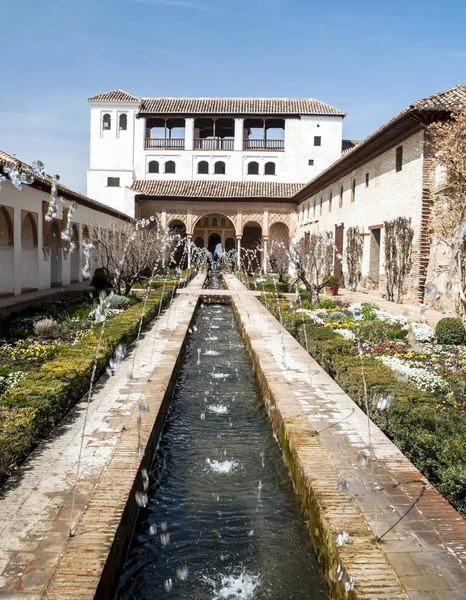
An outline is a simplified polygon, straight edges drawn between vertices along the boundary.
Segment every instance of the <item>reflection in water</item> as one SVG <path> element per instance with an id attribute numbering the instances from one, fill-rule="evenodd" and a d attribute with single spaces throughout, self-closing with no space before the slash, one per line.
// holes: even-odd
<path id="1" fill-rule="evenodd" d="M 258 386 L 230 307 L 210 304 L 200 306 L 196 323 L 198 327 L 192 333 L 160 443 L 150 475 L 147 506 L 141 508 L 117 595 L 118 599 L 176 598 L 194 600 L 220 599 L 235 600 L 291 600 L 327 599 L 326 593 L 303 518 L 264 407 L 258 395 Z M 212 337 L 213 324 L 220 326 Z"/>

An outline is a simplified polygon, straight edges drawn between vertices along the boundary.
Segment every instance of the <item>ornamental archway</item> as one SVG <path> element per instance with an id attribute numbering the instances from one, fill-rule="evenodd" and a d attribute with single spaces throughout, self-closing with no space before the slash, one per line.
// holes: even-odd
<path id="1" fill-rule="evenodd" d="M 231 240 L 236 240 L 236 233 L 234 223 L 227 217 L 220 213 L 210 213 L 199 218 L 195 224 L 192 237 L 196 246 L 206 248 L 213 253 L 218 244 L 221 244 L 222 250 L 229 249 L 231 245 Z"/>

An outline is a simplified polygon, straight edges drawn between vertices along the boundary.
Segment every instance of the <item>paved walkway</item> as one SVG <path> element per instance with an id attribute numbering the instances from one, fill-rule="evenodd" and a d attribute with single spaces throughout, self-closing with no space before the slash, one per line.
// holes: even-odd
<path id="1" fill-rule="evenodd" d="M 281 429 L 294 457 L 293 465 L 298 489 L 310 497 L 308 506 L 317 503 L 323 524 L 319 537 L 330 540 L 343 531 L 349 532 L 349 541 L 339 549 L 340 563 L 354 580 L 357 597 L 369 600 L 404 598 L 412 600 L 466 600 L 466 522 L 422 476 L 394 445 L 374 424 L 370 424 L 370 439 L 368 421 L 363 412 L 288 333 L 256 298 L 243 292 L 243 287 L 236 277 L 227 275 L 226 279 L 253 355 L 260 368 L 265 388 L 270 391 L 273 410 L 270 414 L 277 432 Z M 372 440 L 375 461 L 358 468 L 358 454 L 369 447 Z M 349 489 L 347 493 L 337 490 L 337 481 L 347 482 Z M 330 576 L 337 580 L 335 554 Z M 376 543 L 376 536 L 383 538 Z"/>
<path id="2" fill-rule="evenodd" d="M 72 492 L 76 479 L 77 463 L 87 404 L 84 400 L 77 405 L 0 490 L 0 598 L 36 600 L 43 597 L 56 569 L 56 580 L 49 597 L 62 600 L 73 597 L 93 598 L 101 570 L 141 462 L 138 452 L 138 435 L 144 447 L 153 427 L 161 401 L 176 362 L 196 303 L 189 295 L 177 296 L 167 311 L 148 328 L 114 376 L 101 378 L 91 399 L 83 443 L 80 477 L 76 493 L 74 512 L 71 516 Z M 65 568 L 61 561 L 69 540 L 70 524 L 78 535 L 70 539 L 80 546 L 80 557 L 84 553 L 92 557 L 92 566 L 84 570 L 78 556 L 74 556 L 74 568 Z M 147 399 L 149 412 L 140 413 L 139 404 L 151 379 L 162 386 Z M 204 277 L 192 281 L 190 285 L 200 291 Z M 108 486 L 96 497 L 97 484 Z M 129 379 L 134 360 L 134 380 Z M 141 428 L 137 426 L 137 416 L 142 416 Z M 114 467 L 116 459 L 120 459 L 116 473 Z M 98 507 L 92 512 L 92 498 Z M 127 464 L 121 465 L 122 454 Z M 86 519 L 81 519 L 86 508 Z"/>

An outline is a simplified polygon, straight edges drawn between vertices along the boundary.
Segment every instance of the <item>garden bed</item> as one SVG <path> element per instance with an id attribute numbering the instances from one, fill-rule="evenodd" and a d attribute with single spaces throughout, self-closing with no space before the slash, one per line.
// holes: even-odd
<path id="1" fill-rule="evenodd" d="M 299 306 L 275 295 L 266 295 L 260 299 L 290 333 L 296 338 L 354 401 L 364 408 L 364 378 L 366 383 L 371 418 L 462 515 L 466 517 L 466 408 L 464 388 L 466 376 L 466 347 L 462 345 L 437 344 L 434 331 L 424 323 L 409 323 L 405 318 L 391 315 L 370 305 L 349 305 L 329 299 L 322 300 L 317 308 L 311 310 L 305 300 Z"/>
<path id="2" fill-rule="evenodd" d="M 2 329 L 3 341 L 0 345 L 0 480 L 9 475 L 15 467 L 83 395 L 89 387 L 98 342 L 103 324 L 96 319 L 96 305 L 87 299 L 65 306 L 55 303 L 39 315 L 28 315 L 16 319 Z M 142 311 L 142 301 L 135 299 L 129 300 L 116 296 L 106 311 L 107 316 L 96 371 L 97 377 L 102 374 L 119 344 L 127 345 L 137 337 Z M 147 325 L 170 300 L 176 284 L 170 280 L 163 286 L 159 286 L 148 295 L 143 325 Z M 56 312 L 56 317 L 47 329 L 47 322 L 38 334 L 39 320 Z"/>

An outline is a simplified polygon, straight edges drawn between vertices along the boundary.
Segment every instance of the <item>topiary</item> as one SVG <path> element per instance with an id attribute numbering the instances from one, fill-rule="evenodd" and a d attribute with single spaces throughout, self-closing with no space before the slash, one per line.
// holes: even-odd
<path id="1" fill-rule="evenodd" d="M 116 294 L 110 294 L 105 300 L 105 305 L 110 308 L 117 309 L 127 309 L 131 302 L 129 298 L 125 296 L 123 296 Z"/>
<path id="2" fill-rule="evenodd" d="M 455 345 L 460 345 L 466 343 L 466 330 L 460 318 L 448 317 L 442 319 L 438 322 L 435 330 L 435 334 L 438 344 Z"/>

